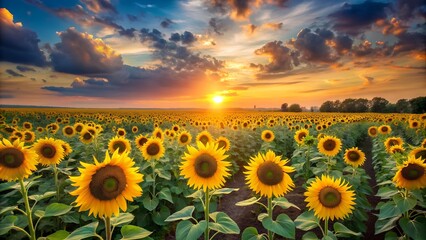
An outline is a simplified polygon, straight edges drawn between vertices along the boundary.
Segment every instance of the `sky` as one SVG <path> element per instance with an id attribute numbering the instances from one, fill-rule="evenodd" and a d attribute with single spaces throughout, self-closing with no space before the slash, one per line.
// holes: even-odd
<path id="1" fill-rule="evenodd" d="M 426 0 L 369 1 L 349 1 L 327 0 L 316 1 L 294 0 L 197 0 L 171 1 L 147 0 L 2 0 L 0 6 L 0 104 L 106 108 L 207 108 L 211 107 L 264 108 L 279 108 L 282 103 L 297 103 L 304 107 L 319 106 L 325 101 L 352 98 L 364 98 L 383 97 L 392 102 L 426 95 Z"/>

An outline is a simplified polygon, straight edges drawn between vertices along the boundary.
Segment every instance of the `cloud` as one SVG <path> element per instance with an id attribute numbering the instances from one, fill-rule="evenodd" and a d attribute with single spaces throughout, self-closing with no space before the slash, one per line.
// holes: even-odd
<path id="1" fill-rule="evenodd" d="M 160 24 L 163 28 L 167 28 L 171 26 L 171 25 L 175 23 L 171 20 L 167 18 L 160 23 Z"/>
<path id="2" fill-rule="evenodd" d="M 345 35 L 343 36 L 337 36 L 335 40 L 335 44 L 334 49 L 340 54 L 338 55 L 342 55 L 348 52 L 352 49 L 353 41 L 349 36 Z"/>
<path id="3" fill-rule="evenodd" d="M 369 86 L 373 84 L 374 84 L 374 77 L 366 76 L 360 76 L 360 78 L 364 80 L 364 81 L 363 85 L 365 86 Z"/>
<path id="4" fill-rule="evenodd" d="M 323 29 L 318 29 L 314 32 L 307 28 L 303 28 L 297 35 L 297 38 L 293 41 L 289 42 L 301 53 L 300 59 L 304 61 L 323 62 L 334 62 L 337 60 L 337 56 L 334 55 L 331 47 L 327 44 L 327 40 L 331 40 L 334 36 L 334 35 L 331 31 Z"/>
<path id="5" fill-rule="evenodd" d="M 227 30 L 229 25 L 230 25 L 230 21 L 229 19 L 211 18 L 210 17 L 209 24 L 209 29 L 218 35 L 223 35 L 226 30 Z"/>
<path id="6" fill-rule="evenodd" d="M 80 0 L 89 10 L 95 13 L 108 12 L 114 13 L 116 14 L 118 13 L 116 9 L 111 3 L 109 0 Z"/>
<path id="7" fill-rule="evenodd" d="M 36 33 L 28 29 L 23 27 L 22 23 L 18 22 L 16 24 L 13 20 L 13 15 L 5 8 L 0 8 L 0 21 L 1 25 L 0 44 L 0 61 L 6 61 L 15 63 L 26 64 L 37 66 L 46 66 L 46 59 L 43 53 L 40 49 L 38 45 L 39 41 L 38 37 Z"/>
<path id="8" fill-rule="evenodd" d="M 418 32 L 410 33 L 407 32 L 398 36 L 398 41 L 393 47 L 394 54 L 398 54 L 403 52 L 412 51 L 417 51 L 422 52 L 426 51 L 426 45 L 425 41 L 426 37 L 426 34 Z"/>
<path id="9" fill-rule="evenodd" d="M 426 2 L 423 0 L 399 0 L 396 2 L 396 6 L 398 17 L 405 20 L 409 20 L 416 17 L 421 17 L 426 18 Z"/>
<path id="10" fill-rule="evenodd" d="M 55 44 L 51 51 L 52 66 L 55 71 L 76 74 L 85 74 L 106 73 L 118 70 L 123 66 L 122 57 L 100 39 L 94 37 L 87 33 L 80 33 L 74 28 L 68 28 L 66 31 L 57 33 L 61 40 L 61 42 Z"/>
<path id="11" fill-rule="evenodd" d="M 4 93 L 0 92 L 0 99 L 8 99 L 15 98 L 12 94 Z"/>
<path id="12" fill-rule="evenodd" d="M 138 17 L 134 15 L 130 14 L 127 14 L 127 17 L 130 22 L 134 22 L 138 21 Z"/>
<path id="13" fill-rule="evenodd" d="M 358 35 L 362 33 L 366 30 L 371 29 L 372 24 L 379 20 L 385 19 L 387 18 L 386 9 L 390 7 L 389 3 L 376 2 L 372 1 L 366 1 L 362 3 L 356 4 L 344 3 L 340 9 L 333 13 L 328 16 L 332 19 L 330 23 L 334 29 L 341 33 L 343 33 L 354 36 Z"/>
<path id="14" fill-rule="evenodd" d="M 293 69 L 293 66 L 298 65 L 297 54 L 287 47 L 283 45 L 283 41 L 273 41 L 275 42 L 270 42 L 266 44 L 260 48 L 255 50 L 255 55 L 265 56 L 269 56 L 269 63 L 265 65 L 257 64 L 259 65 L 252 64 L 251 67 L 259 67 L 261 71 L 271 73 L 284 72 Z"/>
<path id="15" fill-rule="evenodd" d="M 16 65 L 16 69 L 20 71 L 21 72 L 27 72 L 32 71 L 30 72 L 35 72 L 37 71 L 33 68 L 25 66 L 18 65 L 17 67 Z"/>
<path id="16" fill-rule="evenodd" d="M 177 33 L 173 33 L 169 39 L 170 41 L 177 42 L 181 41 L 183 45 L 184 44 L 185 44 L 189 45 L 197 41 L 196 37 L 190 32 L 186 31 L 182 34 Z"/>
<path id="17" fill-rule="evenodd" d="M 10 69 L 7 69 L 6 72 L 7 73 L 12 76 L 15 77 L 23 77 L 25 76 L 21 74 L 14 71 Z"/>

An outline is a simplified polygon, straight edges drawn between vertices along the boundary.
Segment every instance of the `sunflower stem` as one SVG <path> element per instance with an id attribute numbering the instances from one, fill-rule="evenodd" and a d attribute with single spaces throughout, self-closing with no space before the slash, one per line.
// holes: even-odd
<path id="1" fill-rule="evenodd" d="M 327 236 L 328 234 L 328 218 L 325 218 L 324 229 L 324 236 L 323 237 Z"/>
<path id="2" fill-rule="evenodd" d="M 210 189 L 206 188 L 205 195 L 205 207 L 204 212 L 205 210 L 205 215 L 206 227 L 204 237 L 205 240 L 209 240 L 209 207 L 210 201 L 209 190 Z"/>
<path id="3" fill-rule="evenodd" d="M 152 194 L 153 198 L 157 197 L 156 196 L 156 179 L 155 166 L 156 162 L 155 164 L 154 160 L 150 160 L 150 162 L 152 170 L 153 185 L 152 189 L 153 187 Z"/>
<path id="4" fill-rule="evenodd" d="M 272 197 L 268 197 L 268 202 L 267 200 L 268 207 L 267 209 L 268 217 L 270 217 L 272 221 L 273 220 L 272 218 L 273 214 L 272 199 Z M 273 240 L 273 234 L 269 229 L 268 231 L 268 238 L 269 240 Z"/>
<path id="5" fill-rule="evenodd" d="M 106 217 L 104 218 L 105 224 L 106 236 L 106 240 L 110 240 L 112 239 L 112 235 L 111 226 L 110 217 Z"/>
<path id="6" fill-rule="evenodd" d="M 61 201 L 60 200 L 60 198 L 59 194 L 60 190 L 58 178 L 58 170 L 56 164 L 54 164 L 52 165 L 54 173 L 54 177 L 56 189 L 56 194 L 57 202 Z"/>
<path id="7" fill-rule="evenodd" d="M 333 157 L 329 156 L 328 155 L 327 168 L 326 173 L 329 174 L 331 166 L 331 158 Z"/>
<path id="8" fill-rule="evenodd" d="M 24 185 L 23 178 L 19 179 L 19 180 L 21 188 L 21 193 L 22 193 L 25 206 L 26 210 L 26 214 L 28 221 L 28 225 L 30 232 L 30 239 L 32 240 L 36 240 L 35 232 L 32 218 L 32 214 L 31 209 L 29 203 L 27 190 Z"/>

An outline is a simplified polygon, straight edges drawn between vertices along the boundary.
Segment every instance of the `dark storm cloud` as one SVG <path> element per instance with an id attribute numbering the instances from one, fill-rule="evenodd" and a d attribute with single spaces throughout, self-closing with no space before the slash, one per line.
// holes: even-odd
<path id="1" fill-rule="evenodd" d="M 215 33 L 219 35 L 223 35 L 224 33 L 227 29 L 227 26 L 230 24 L 227 24 L 227 20 L 223 19 L 215 18 L 211 18 L 209 21 L 209 26 L 210 30 L 211 30 Z"/>
<path id="2" fill-rule="evenodd" d="M 197 40 L 196 37 L 190 32 L 186 31 L 182 34 L 177 33 L 173 33 L 169 39 L 170 41 L 177 42 L 181 41 L 183 43 L 181 44 L 185 44 L 189 45 L 193 43 Z"/>
<path id="3" fill-rule="evenodd" d="M 5 8 L 0 8 L 0 22 L 1 26 L 0 43 L 0 61 L 5 61 L 9 62 L 33 65 L 38 66 L 46 66 L 46 59 L 43 53 L 40 49 L 38 45 L 39 41 L 38 37 L 36 33 L 28 29 L 23 27 L 21 23 L 14 23 L 13 19 L 13 15 Z"/>
<path id="4" fill-rule="evenodd" d="M 334 34 L 327 30 L 318 30 L 314 32 L 307 28 L 305 28 L 298 33 L 297 38 L 290 43 L 301 53 L 300 59 L 304 61 L 323 62 L 333 62 L 337 60 L 337 57 L 333 53 L 332 48 L 326 44 L 326 40 L 331 40 Z M 316 33 L 319 32 L 320 34 Z"/>
<path id="5" fill-rule="evenodd" d="M 332 27 L 340 33 L 345 33 L 353 36 L 358 35 L 371 28 L 372 24 L 381 19 L 387 19 L 386 9 L 390 7 L 390 3 L 386 3 L 371 1 L 366 1 L 359 4 L 344 3 L 342 7 L 337 11 L 329 15 L 332 21 Z"/>
<path id="6" fill-rule="evenodd" d="M 426 18 L 426 1 L 422 0 L 398 0 L 396 4 L 396 8 L 398 17 L 401 19 L 408 20 L 417 17 L 421 17 Z"/>
<path id="7" fill-rule="evenodd" d="M 55 44 L 51 51 L 52 65 L 55 71 L 76 74 L 89 74 L 109 72 L 115 71 L 121 68 L 123 64 L 121 56 L 99 39 L 95 39 L 90 35 L 86 33 L 81 33 L 73 28 L 70 28 L 65 31 L 58 34 L 61 40 L 61 42 Z"/>
<path id="8" fill-rule="evenodd" d="M 404 52 L 416 50 L 424 53 L 426 50 L 426 44 L 425 40 L 426 38 L 426 34 L 418 32 L 413 32 L 415 33 L 405 33 L 398 36 L 398 41 L 394 46 L 393 50 L 395 55 Z"/>
<path id="9" fill-rule="evenodd" d="M 117 14 L 118 13 L 116 9 L 111 3 L 110 1 L 106 0 L 79 0 L 83 3 L 84 3 L 87 8 L 88 9 L 93 12 L 96 13 L 105 12 L 109 12 Z"/>
<path id="10" fill-rule="evenodd" d="M 341 55 L 351 50 L 352 49 L 353 41 L 350 37 L 345 35 L 346 36 L 337 36 L 335 40 L 335 47 L 334 47 L 337 52 Z"/>
<path id="11" fill-rule="evenodd" d="M 128 37 L 129 38 L 133 38 L 137 36 L 137 30 L 134 28 L 124 29 L 123 27 L 123 29 L 118 31 L 118 33 L 122 36 Z"/>
<path id="12" fill-rule="evenodd" d="M 175 23 L 171 20 L 167 18 L 160 23 L 160 24 L 163 28 L 167 28 L 171 26 L 171 25 Z"/>
<path id="13" fill-rule="evenodd" d="M 11 69 L 7 69 L 6 72 L 7 73 L 12 76 L 15 77 L 23 77 L 25 76 L 21 74 L 16 72 Z"/>
<path id="14" fill-rule="evenodd" d="M 269 57 L 269 63 L 265 65 L 250 65 L 253 67 L 259 67 L 263 71 L 272 73 L 281 72 L 287 71 L 293 69 L 294 64 L 295 54 L 291 49 L 283 45 L 283 41 L 273 41 L 275 42 L 270 42 L 258 49 L 254 51 L 256 55 L 264 55 Z"/>
<path id="15" fill-rule="evenodd" d="M 28 71 L 32 72 L 36 72 L 37 71 L 33 68 L 25 66 L 18 65 L 17 67 L 16 65 L 16 69 L 20 71 L 21 72 L 30 72 Z"/>

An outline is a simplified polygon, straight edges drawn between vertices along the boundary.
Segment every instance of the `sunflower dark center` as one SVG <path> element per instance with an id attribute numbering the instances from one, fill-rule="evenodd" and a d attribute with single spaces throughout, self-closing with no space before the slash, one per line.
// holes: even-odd
<path id="1" fill-rule="evenodd" d="M 157 132 L 156 135 L 157 138 L 161 138 L 162 136 L 163 135 L 159 132 Z"/>
<path id="2" fill-rule="evenodd" d="M 418 125 L 418 123 L 417 122 L 413 122 L 412 125 L 413 127 L 417 127 Z"/>
<path id="3" fill-rule="evenodd" d="M 69 127 L 68 126 L 65 130 L 65 133 L 68 134 L 72 134 L 73 133 L 73 129 Z"/>
<path id="4" fill-rule="evenodd" d="M 83 138 L 86 140 L 90 140 L 92 138 L 92 134 L 90 132 L 86 132 L 85 134 L 84 132 Z"/>
<path id="5" fill-rule="evenodd" d="M 370 133 L 373 135 L 377 134 L 377 132 L 376 128 L 372 128 L 371 130 L 370 128 Z"/>
<path id="6" fill-rule="evenodd" d="M 200 141 L 205 145 L 209 142 L 209 138 L 205 135 L 203 135 L 200 137 Z"/>
<path id="7" fill-rule="evenodd" d="M 24 134 L 25 136 L 25 140 L 31 140 L 32 138 L 32 137 L 31 133 L 26 133 Z"/>
<path id="8" fill-rule="evenodd" d="M 122 193 L 126 186 L 126 177 L 124 172 L 119 166 L 108 165 L 104 167 L 99 169 L 98 169 L 92 177 L 89 187 L 91 194 L 96 198 L 100 200 L 110 200 L 115 198 Z"/>
<path id="9" fill-rule="evenodd" d="M 116 142 L 113 145 L 113 149 L 115 150 L 119 149 L 119 153 L 123 153 L 126 149 L 126 146 L 124 142 L 120 141 Z"/>
<path id="10" fill-rule="evenodd" d="M 341 201 L 341 194 L 339 191 L 332 187 L 327 186 L 327 187 L 322 188 L 319 194 L 319 200 L 322 205 L 328 208 L 333 208 L 339 205 Z"/>
<path id="11" fill-rule="evenodd" d="M 118 132 L 118 135 L 123 136 L 124 135 L 124 131 L 119 130 L 121 131 Z"/>
<path id="12" fill-rule="evenodd" d="M 77 125 L 75 129 L 76 129 L 77 132 L 81 132 L 83 127 L 81 125 Z"/>
<path id="13" fill-rule="evenodd" d="M 328 151 L 332 151 L 334 150 L 336 146 L 336 142 L 332 139 L 327 139 L 323 144 L 324 149 Z"/>
<path id="14" fill-rule="evenodd" d="M 298 140 L 301 141 L 306 137 L 306 133 L 304 132 L 302 132 L 298 134 Z"/>
<path id="15" fill-rule="evenodd" d="M 8 168 L 15 168 L 20 167 L 24 160 L 24 155 L 20 150 L 13 148 L 6 148 L 0 151 L 0 166 L 4 166 Z"/>
<path id="16" fill-rule="evenodd" d="M 31 125 L 27 123 L 25 123 L 24 126 L 24 128 L 29 129 L 31 128 Z"/>
<path id="17" fill-rule="evenodd" d="M 413 164 L 411 163 L 402 169 L 401 173 L 404 178 L 408 180 L 416 180 L 420 178 L 425 174 L 425 170 L 423 167 L 416 164 Z"/>
<path id="18" fill-rule="evenodd" d="M 227 142 L 223 140 L 220 140 L 218 143 L 218 147 L 221 148 L 227 148 Z"/>
<path id="19" fill-rule="evenodd" d="M 160 148 L 157 143 L 151 143 L 151 144 L 147 146 L 147 151 L 148 155 L 153 156 L 157 155 L 159 153 L 160 149 Z"/>
<path id="20" fill-rule="evenodd" d="M 50 144 L 47 144 L 43 145 L 41 149 L 41 153 L 43 156 L 44 157 L 49 158 L 53 158 L 55 155 L 56 154 L 56 150 L 55 146 L 54 146 Z"/>
<path id="21" fill-rule="evenodd" d="M 394 139 L 391 139 L 389 142 L 389 146 L 399 145 L 399 141 Z"/>
<path id="22" fill-rule="evenodd" d="M 179 128 L 175 126 L 176 127 L 173 127 L 174 132 L 175 131 L 178 131 L 179 129 Z"/>
<path id="23" fill-rule="evenodd" d="M 268 139 L 270 139 L 272 137 L 271 132 L 270 134 L 269 132 L 265 134 L 265 138 Z"/>
<path id="24" fill-rule="evenodd" d="M 142 146 L 148 141 L 148 139 L 144 137 L 143 136 L 140 140 L 139 138 L 139 145 Z"/>
<path id="25" fill-rule="evenodd" d="M 257 175 L 259 179 L 262 183 L 270 186 L 275 185 L 279 183 L 283 180 L 284 175 L 283 170 L 279 165 L 273 162 L 269 161 L 262 163 L 259 167 L 257 171 Z"/>
<path id="26" fill-rule="evenodd" d="M 387 132 L 388 131 L 388 127 L 384 126 L 383 128 L 382 126 L 382 132 Z"/>
<path id="27" fill-rule="evenodd" d="M 348 156 L 348 159 L 353 162 L 355 162 L 359 160 L 360 158 L 360 156 L 358 152 L 354 151 L 350 151 L 347 156 Z"/>
<path id="28" fill-rule="evenodd" d="M 188 140 L 189 139 L 187 135 L 183 135 L 180 137 L 180 141 L 183 143 L 186 143 Z"/>
<path id="29" fill-rule="evenodd" d="M 424 160 L 426 160 L 426 150 L 420 150 L 422 151 L 417 151 L 419 152 L 415 153 L 415 158 L 420 158 Z"/>
<path id="30" fill-rule="evenodd" d="M 197 175 L 204 178 L 208 178 L 213 176 L 217 170 L 217 163 L 216 159 L 212 156 L 206 153 L 203 153 L 195 159 L 195 163 L 194 164 Z"/>

